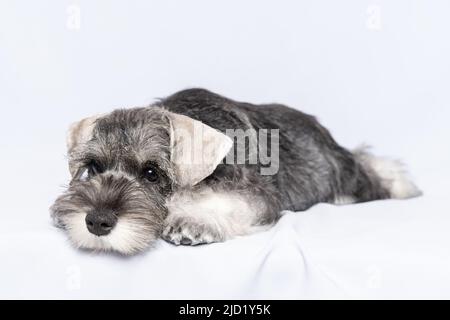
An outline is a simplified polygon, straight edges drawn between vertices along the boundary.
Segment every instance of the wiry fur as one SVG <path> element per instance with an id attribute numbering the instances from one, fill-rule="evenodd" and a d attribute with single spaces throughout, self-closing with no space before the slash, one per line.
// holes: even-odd
<path id="1" fill-rule="evenodd" d="M 58 224 L 66 229 L 73 243 L 80 247 L 103 250 L 114 250 L 127 254 L 140 251 L 149 246 L 160 236 L 176 244 L 196 244 L 227 240 L 237 235 L 244 235 L 269 226 L 276 222 L 282 210 L 304 211 L 318 202 L 325 202 L 341 204 L 391 198 L 407 198 L 420 193 L 399 167 L 398 163 L 379 159 L 362 150 L 351 152 L 337 144 L 328 131 L 312 116 L 279 104 L 255 105 L 234 101 L 202 89 L 191 89 L 179 92 L 148 107 L 116 111 L 95 120 L 91 139 L 69 150 L 69 163 L 75 175 L 67 192 L 57 199 L 52 208 L 53 215 Z M 192 187 L 180 186 L 170 156 L 170 125 L 166 112 L 186 115 L 224 133 L 229 129 L 279 129 L 279 171 L 273 175 L 261 175 L 261 163 L 254 164 L 247 161 L 243 164 L 220 164 L 211 175 Z M 99 237 L 90 234 L 84 226 L 84 218 L 89 211 L 112 210 L 117 216 L 119 222 L 110 235 Z M 157 184 L 146 183 L 140 176 L 143 165 L 150 161 L 158 165 L 161 177 Z M 79 177 L 87 163 L 93 157 L 107 169 L 100 175 L 86 181 Z"/>
<path id="2" fill-rule="evenodd" d="M 67 191 L 57 199 L 51 210 L 56 223 L 67 230 L 70 239 L 76 246 L 91 249 L 113 249 L 125 254 L 131 254 L 142 250 L 152 244 L 160 235 L 167 212 L 165 205 L 165 199 L 172 189 L 173 173 L 170 159 L 168 120 L 160 113 L 154 113 L 145 107 L 129 110 L 118 110 L 98 120 L 92 137 L 86 144 L 77 146 L 69 155 L 69 162 L 77 171 Z M 105 210 L 113 211 L 118 218 L 118 223 L 110 235 L 98 237 L 89 233 L 84 223 L 84 218 L 88 212 L 101 212 Z M 149 161 L 157 163 L 161 169 L 159 184 L 150 184 L 140 177 L 141 168 Z M 104 167 L 105 172 L 86 181 L 80 178 L 85 166 L 93 158 Z M 146 126 L 149 122 L 154 123 L 156 127 Z"/>
<path id="3" fill-rule="evenodd" d="M 168 210 L 170 213 L 166 221 L 166 227 L 162 234 L 163 238 L 177 244 L 189 244 L 194 245 L 202 243 L 208 243 L 220 240 L 221 241 L 240 235 L 245 235 L 261 229 L 258 225 L 267 212 L 264 199 L 256 195 L 251 195 L 234 192 L 222 192 L 205 187 L 195 192 L 191 190 L 180 190 L 170 197 L 166 203 Z"/>

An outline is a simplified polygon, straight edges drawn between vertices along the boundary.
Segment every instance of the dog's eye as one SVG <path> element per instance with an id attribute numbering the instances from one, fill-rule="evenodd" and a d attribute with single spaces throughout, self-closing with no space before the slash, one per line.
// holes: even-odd
<path id="1" fill-rule="evenodd" d="M 89 177 L 88 170 L 89 169 L 86 168 L 82 169 L 81 174 L 79 176 L 79 180 L 83 181 L 87 181 Z"/>
<path id="2" fill-rule="evenodd" d="M 154 166 L 148 166 L 144 171 L 144 175 L 145 179 L 149 181 L 150 182 L 156 182 L 159 178 L 157 170 Z"/>
<path id="3" fill-rule="evenodd" d="M 95 161 L 91 161 L 87 166 L 87 171 L 88 177 L 92 177 L 99 174 L 103 173 L 103 170 L 101 166 Z"/>

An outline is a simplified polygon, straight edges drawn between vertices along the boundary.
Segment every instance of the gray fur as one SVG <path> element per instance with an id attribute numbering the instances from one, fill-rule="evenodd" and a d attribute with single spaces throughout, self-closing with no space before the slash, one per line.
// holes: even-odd
<path id="1" fill-rule="evenodd" d="M 279 104 L 256 105 L 234 101 L 202 89 L 193 89 L 179 92 L 162 101 L 159 105 L 173 112 L 186 115 L 203 122 L 223 132 L 228 128 L 249 129 L 280 129 L 280 167 L 277 175 L 271 176 L 260 176 L 259 165 L 222 165 L 203 183 L 222 188 L 239 189 L 264 194 L 270 207 L 266 220 L 271 221 L 277 219 L 279 210 L 302 211 L 319 202 L 333 202 L 337 196 L 352 196 L 359 202 L 388 198 L 389 194 L 372 174 L 364 169 L 351 152 L 338 145 L 327 130 L 314 117 Z"/>
<path id="2" fill-rule="evenodd" d="M 190 89 L 179 92 L 148 107 L 115 111 L 97 121 L 92 139 L 70 151 L 69 162 L 79 168 L 66 193 L 58 198 L 52 208 L 52 214 L 59 226 L 67 227 L 64 217 L 83 212 L 113 210 L 119 216 L 128 216 L 135 220 L 140 239 L 132 249 L 111 248 L 124 253 L 133 253 L 151 245 L 161 234 L 166 240 L 180 244 L 195 244 L 229 239 L 221 228 L 215 228 L 213 224 L 192 222 L 192 217 L 167 219 L 167 201 L 173 194 L 180 192 L 173 166 L 170 160 L 170 145 L 169 122 L 164 111 L 185 115 L 202 122 L 224 133 L 229 129 L 279 129 L 279 171 L 274 175 L 260 175 L 261 164 L 220 164 L 211 175 L 189 190 L 192 195 L 207 189 L 219 193 L 237 194 L 244 199 L 261 204 L 251 223 L 254 227 L 271 225 L 277 221 L 282 210 L 302 211 L 320 202 L 334 203 L 340 197 L 349 197 L 356 202 L 390 198 L 390 193 L 376 172 L 359 160 L 358 156 L 338 145 L 327 130 L 312 116 L 279 104 L 256 105 L 234 101 L 203 89 Z M 93 158 L 100 164 L 105 172 L 86 181 L 79 178 L 85 167 Z M 146 182 L 141 176 L 147 162 L 159 167 L 160 179 L 156 185 Z"/>

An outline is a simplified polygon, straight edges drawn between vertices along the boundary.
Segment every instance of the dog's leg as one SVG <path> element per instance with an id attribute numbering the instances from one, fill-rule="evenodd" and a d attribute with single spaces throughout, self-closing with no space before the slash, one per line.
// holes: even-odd
<path id="1" fill-rule="evenodd" d="M 179 245 L 194 245 L 206 243 L 219 242 L 227 240 L 239 235 L 246 235 L 269 227 L 270 225 L 262 226 L 266 209 L 264 201 L 256 196 L 239 193 L 235 191 L 216 191 L 208 187 L 198 190 L 184 190 L 176 193 L 167 201 L 167 206 L 169 213 L 165 223 L 165 227 L 162 234 L 162 238 L 169 242 Z"/>

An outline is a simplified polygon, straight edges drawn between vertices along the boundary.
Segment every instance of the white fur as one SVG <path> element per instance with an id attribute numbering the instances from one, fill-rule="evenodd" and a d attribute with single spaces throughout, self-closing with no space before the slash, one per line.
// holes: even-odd
<path id="1" fill-rule="evenodd" d="M 63 222 L 67 229 L 71 241 L 76 247 L 104 251 L 108 251 L 112 250 L 117 251 L 123 254 L 133 254 L 146 248 L 151 239 L 144 233 L 143 226 L 135 223 L 133 220 L 126 217 L 120 217 L 116 225 L 109 235 L 97 236 L 88 231 L 85 221 L 86 213 L 81 212 L 68 215 L 69 216 L 64 217 Z"/>
<path id="2" fill-rule="evenodd" d="M 233 192 L 218 192 L 206 187 L 204 190 L 194 192 L 187 190 L 182 191 L 175 194 L 168 200 L 167 205 L 169 214 L 166 220 L 167 227 L 164 233 L 167 233 L 172 223 L 180 219 L 183 219 L 188 222 L 186 228 L 182 228 L 181 232 L 172 234 L 171 241 L 177 243 L 184 237 L 189 238 L 193 240 L 196 236 L 190 233 L 200 230 L 204 230 L 204 234 L 200 239 L 202 243 L 206 242 L 223 241 L 239 235 L 246 235 L 261 230 L 261 226 L 254 225 L 265 208 L 255 199 Z M 271 226 L 265 226 L 264 230 Z"/>
<path id="3" fill-rule="evenodd" d="M 417 187 L 412 181 L 404 165 L 401 161 L 381 157 L 377 157 L 365 151 L 368 147 L 363 147 L 355 152 L 364 165 L 368 167 L 380 178 L 382 186 L 388 190 L 389 190 L 391 198 L 401 199 L 405 199 L 421 195 L 421 191 Z"/>
<path id="4" fill-rule="evenodd" d="M 370 162 L 373 169 L 382 180 L 382 185 L 389 190 L 392 198 L 403 199 L 409 198 L 417 196 L 421 194 L 421 192 L 411 180 L 403 164 L 399 161 L 392 160 L 388 159 L 373 157 Z"/>
<path id="5" fill-rule="evenodd" d="M 336 197 L 334 201 L 334 204 L 339 205 L 345 205 L 355 203 L 355 199 L 353 197 L 349 196 L 338 196 L 340 197 Z"/>

